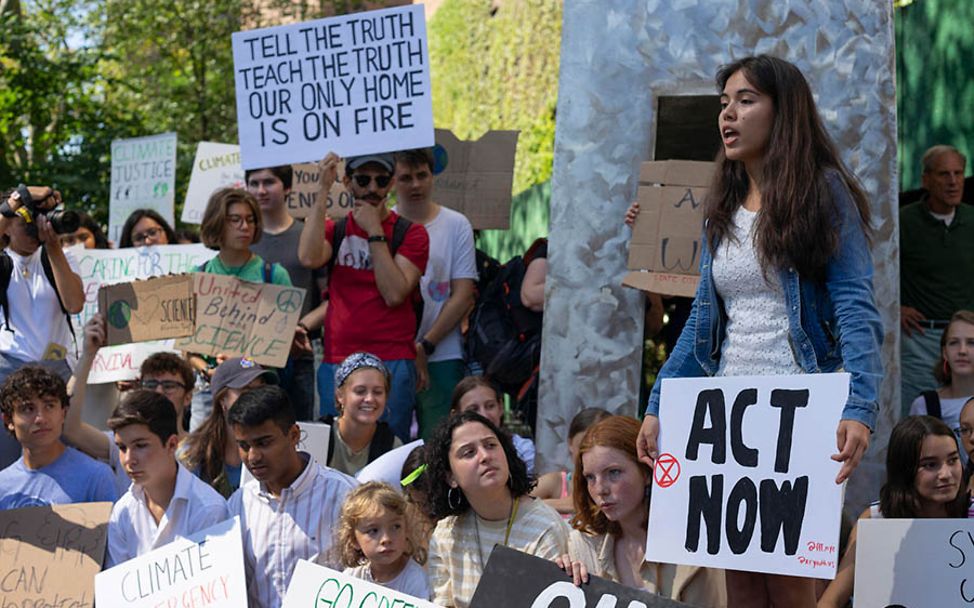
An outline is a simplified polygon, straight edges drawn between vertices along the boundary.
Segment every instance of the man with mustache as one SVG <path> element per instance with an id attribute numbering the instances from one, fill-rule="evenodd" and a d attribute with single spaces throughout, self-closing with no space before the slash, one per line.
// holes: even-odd
<path id="1" fill-rule="evenodd" d="M 327 193 L 336 179 L 340 157 L 330 152 L 321 162 L 321 192 L 303 228 L 299 244 L 299 259 L 308 269 L 329 265 L 328 302 L 324 333 L 324 360 L 318 371 L 318 387 L 323 413 L 335 415 L 334 369 L 348 356 L 356 352 L 370 352 L 381 358 L 391 375 L 391 385 L 385 416 L 396 435 L 404 442 L 408 441 L 415 402 L 417 349 L 414 344 L 417 328 L 417 285 L 426 268 L 429 252 L 429 238 L 424 226 L 410 222 L 387 207 L 387 198 L 392 188 L 395 163 L 393 154 L 377 154 L 346 158 L 343 182 L 354 200 L 353 210 L 347 217 L 336 222 L 326 219 Z"/>
<path id="2" fill-rule="evenodd" d="M 912 401 L 924 391 L 937 389 L 932 369 L 940 356 L 940 339 L 954 311 L 974 309 L 974 283 L 970 280 L 974 272 L 974 209 L 962 203 L 966 157 L 951 145 L 936 145 L 927 150 L 923 157 L 922 183 L 926 193 L 920 201 L 901 207 L 900 215 L 901 326 L 902 330 L 901 369 L 902 413 L 906 415 Z"/>

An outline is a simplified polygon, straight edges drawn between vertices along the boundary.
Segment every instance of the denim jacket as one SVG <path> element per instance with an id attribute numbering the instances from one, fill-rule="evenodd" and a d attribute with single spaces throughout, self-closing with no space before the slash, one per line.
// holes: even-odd
<path id="1" fill-rule="evenodd" d="M 840 231 L 837 251 L 827 265 L 824 283 L 801 279 L 795 269 L 781 269 L 779 274 L 786 300 L 789 322 L 788 340 L 797 363 L 805 373 L 823 373 L 843 370 L 851 374 L 850 393 L 842 413 L 842 419 L 855 420 L 874 430 L 878 407 L 878 395 L 882 374 L 880 354 L 883 337 L 882 324 L 873 298 L 871 253 L 853 201 L 838 173 L 830 170 L 826 177 L 839 214 Z M 712 376 L 717 372 L 726 328 L 726 312 L 713 284 L 711 247 L 704 246 L 701 253 L 699 285 L 688 320 L 674 349 L 658 374 L 648 402 L 646 415 L 658 415 L 661 381 L 666 378 Z"/>

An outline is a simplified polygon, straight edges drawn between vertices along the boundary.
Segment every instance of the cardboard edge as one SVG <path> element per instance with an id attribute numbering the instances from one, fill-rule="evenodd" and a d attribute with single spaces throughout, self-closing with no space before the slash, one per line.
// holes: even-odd
<path id="1" fill-rule="evenodd" d="M 638 270 L 628 272 L 622 280 L 623 286 L 632 288 L 647 292 L 670 296 L 695 297 L 699 280 L 699 275 L 686 275 L 671 273 L 660 273 Z"/>

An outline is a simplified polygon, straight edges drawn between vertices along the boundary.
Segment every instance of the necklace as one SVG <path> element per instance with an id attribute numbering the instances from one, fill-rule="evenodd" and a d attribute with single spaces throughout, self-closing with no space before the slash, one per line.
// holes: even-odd
<path id="1" fill-rule="evenodd" d="M 516 497 L 513 502 L 506 529 L 503 546 L 508 546 L 509 539 L 518 510 L 519 502 L 520 497 Z M 482 546 L 479 528 L 479 516 L 474 512 L 474 519 L 479 561 L 482 573 L 485 567 L 485 562 L 482 551 Z"/>

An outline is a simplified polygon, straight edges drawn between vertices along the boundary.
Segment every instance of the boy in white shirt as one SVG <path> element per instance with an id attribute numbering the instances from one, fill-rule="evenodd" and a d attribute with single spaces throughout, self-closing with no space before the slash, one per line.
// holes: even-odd
<path id="1" fill-rule="evenodd" d="M 126 396 L 107 422 L 119 451 L 121 464 L 132 481 L 131 487 L 113 508 L 108 527 L 108 556 L 106 565 L 110 567 L 162 546 L 180 537 L 186 537 L 229 518 L 226 502 L 218 493 L 179 464 L 175 455 L 178 442 L 176 411 L 171 401 L 161 394 L 147 390 L 137 390 Z"/>

